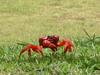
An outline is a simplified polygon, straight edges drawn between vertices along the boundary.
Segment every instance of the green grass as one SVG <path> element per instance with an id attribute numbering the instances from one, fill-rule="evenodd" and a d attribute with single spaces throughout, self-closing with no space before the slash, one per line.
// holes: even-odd
<path id="1" fill-rule="evenodd" d="M 95 32 L 96 36 L 100 37 L 100 1 L 98 0 L 47 0 L 0 0 L 0 75 L 67 75 L 98 75 L 100 74 L 100 70 L 96 70 L 100 68 L 100 51 L 99 43 L 91 41 L 90 39 L 88 43 L 87 42 L 87 36 L 82 29 L 84 28 L 88 31 L 87 32 L 92 36 Z M 43 49 L 45 54 L 43 57 L 35 53 L 33 53 L 31 58 L 28 59 L 27 53 L 23 54 L 23 56 L 18 60 L 17 61 L 17 57 L 22 47 L 17 45 L 16 43 L 20 41 L 29 42 L 36 44 L 38 44 L 38 38 L 41 36 L 53 35 L 51 34 L 55 34 L 60 36 L 60 39 L 65 38 L 70 38 L 73 42 L 75 46 L 74 51 L 71 53 L 63 54 L 63 48 L 59 48 L 56 54 L 52 56 L 50 49 Z M 100 43 L 100 39 L 96 39 L 95 41 L 99 41 Z"/>
<path id="2" fill-rule="evenodd" d="M 54 54 L 53 55 L 50 49 L 43 49 L 44 55 L 45 56 L 42 56 L 33 52 L 31 57 L 29 58 L 28 59 L 27 53 L 24 53 L 19 60 L 17 60 L 19 52 L 22 47 L 20 46 L 15 45 L 5 46 L 0 47 L 0 71 L 1 75 L 11 74 L 12 75 L 67 75 L 65 74 L 70 75 L 99 75 L 100 71 L 100 50 L 99 52 L 100 48 L 99 46 L 100 44 L 95 44 L 94 46 L 90 43 L 86 43 L 86 39 L 75 39 L 73 40 L 74 44 L 74 51 L 70 53 L 63 54 L 63 48 L 58 48 L 58 51 Z"/>

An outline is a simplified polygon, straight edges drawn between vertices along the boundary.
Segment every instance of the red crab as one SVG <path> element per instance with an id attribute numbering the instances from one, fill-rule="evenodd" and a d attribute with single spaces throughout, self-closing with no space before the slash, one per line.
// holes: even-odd
<path id="1" fill-rule="evenodd" d="M 26 51 L 28 51 L 28 55 L 31 56 L 31 52 L 32 54 L 31 50 L 35 52 L 39 53 L 43 55 L 43 53 L 42 49 L 45 48 L 50 48 L 53 52 L 57 51 L 57 47 L 64 46 L 64 53 L 68 52 L 67 51 L 71 52 L 73 47 L 73 43 L 69 40 L 65 39 L 61 41 L 59 41 L 59 36 L 53 35 L 49 36 L 41 37 L 39 39 L 39 45 L 35 46 L 37 45 L 28 44 L 21 50 L 20 54 L 21 56 L 23 52 L 24 53 Z"/>

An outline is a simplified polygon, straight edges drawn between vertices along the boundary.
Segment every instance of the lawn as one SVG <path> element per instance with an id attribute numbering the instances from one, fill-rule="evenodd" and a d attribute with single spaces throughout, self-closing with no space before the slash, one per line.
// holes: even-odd
<path id="1" fill-rule="evenodd" d="M 100 37 L 100 1 L 98 0 L 0 0 L 0 75 L 99 75 L 100 73 L 100 52 L 100 48 L 98 43 L 96 41 L 95 43 L 91 41 L 87 44 L 88 39 L 86 38 L 88 37 L 83 30 L 84 27 L 91 37 L 95 32 L 96 37 Z M 43 49 L 45 54 L 42 58 L 42 56 L 33 52 L 32 57 L 28 58 L 27 53 L 23 54 L 21 58 L 17 61 L 17 57 L 22 47 L 22 46 L 17 45 L 16 43 L 21 41 L 28 42 L 29 42 L 36 45 L 38 44 L 38 38 L 42 36 L 53 35 L 51 34 L 59 35 L 60 39 L 67 38 L 71 39 L 73 42 L 75 47 L 73 52 L 69 53 L 63 54 L 63 47 L 59 48 L 57 52 L 53 55 L 50 49 Z M 100 42 L 100 39 L 96 40 Z"/>

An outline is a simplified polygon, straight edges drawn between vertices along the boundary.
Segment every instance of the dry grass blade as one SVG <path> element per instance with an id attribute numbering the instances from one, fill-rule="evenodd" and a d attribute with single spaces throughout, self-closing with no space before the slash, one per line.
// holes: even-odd
<path id="1" fill-rule="evenodd" d="M 85 28 L 83 28 L 83 30 L 90 40 L 92 40 L 91 36 L 89 35 Z"/>
<path id="2" fill-rule="evenodd" d="M 16 44 L 24 46 L 28 44 L 29 43 L 24 42 L 20 42 Z"/>

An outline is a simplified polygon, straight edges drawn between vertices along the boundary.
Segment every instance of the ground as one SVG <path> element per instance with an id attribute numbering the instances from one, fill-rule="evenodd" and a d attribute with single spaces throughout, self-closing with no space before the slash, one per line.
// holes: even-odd
<path id="1" fill-rule="evenodd" d="M 94 67 L 98 68 L 100 64 L 99 65 L 100 59 L 99 61 L 100 53 L 100 48 L 98 44 L 96 43 L 86 43 L 87 37 L 83 30 L 84 27 L 91 37 L 95 32 L 97 38 L 98 37 L 100 36 L 100 1 L 98 0 L 48 0 L 0 0 L 0 75 L 50 75 L 67 75 L 65 74 L 72 75 L 85 75 L 83 74 L 90 75 L 99 75 L 100 71 L 99 70 L 95 70 Z M 50 49 L 44 49 L 45 56 L 43 57 L 35 53 L 33 53 L 32 57 L 28 59 L 27 53 L 23 55 L 21 59 L 17 61 L 17 57 L 19 53 L 22 46 L 17 45 L 16 43 L 21 41 L 28 42 L 38 45 L 38 38 L 42 36 L 53 35 L 51 34 L 59 35 L 61 40 L 63 38 L 68 38 L 72 40 L 75 46 L 74 51 L 71 53 L 63 54 L 63 48 L 59 48 L 57 53 L 54 55 L 52 55 Z"/>

